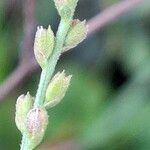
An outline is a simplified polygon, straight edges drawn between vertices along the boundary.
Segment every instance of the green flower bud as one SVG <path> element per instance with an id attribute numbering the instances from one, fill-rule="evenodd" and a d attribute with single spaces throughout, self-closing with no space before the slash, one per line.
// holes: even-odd
<path id="1" fill-rule="evenodd" d="M 70 75 L 66 77 L 65 74 L 64 70 L 62 73 L 59 72 L 54 76 L 47 89 L 46 95 L 46 99 L 44 103 L 44 106 L 47 107 L 52 107 L 56 105 L 62 100 L 65 95 L 67 90 L 70 83 L 71 78 L 72 76 Z"/>
<path id="2" fill-rule="evenodd" d="M 87 30 L 86 21 L 82 21 L 82 22 L 77 19 L 75 19 L 74 21 L 73 19 L 72 25 L 69 32 L 68 33 L 67 37 L 66 38 L 63 50 L 63 52 L 68 51 L 70 49 L 75 47 L 85 39 L 87 35 Z"/>
<path id="3" fill-rule="evenodd" d="M 47 61 L 51 54 L 53 50 L 54 46 L 54 36 L 53 31 L 52 31 L 50 26 L 49 25 L 48 29 L 45 29 L 41 26 L 42 27 L 38 27 L 37 30 L 35 38 L 34 49 L 35 56 L 37 61 L 42 68 L 46 65 Z"/>
<path id="4" fill-rule="evenodd" d="M 25 131 L 26 127 L 25 122 L 26 124 L 27 115 L 31 108 L 32 108 L 33 104 L 33 99 L 29 93 L 26 94 L 28 95 L 22 95 L 18 97 L 16 104 L 16 113 L 15 120 L 17 128 L 23 133 Z"/>
<path id="5" fill-rule="evenodd" d="M 28 113 L 27 120 L 27 130 L 26 132 L 28 137 L 30 141 L 30 148 L 32 148 L 32 149 L 36 147 L 42 140 L 45 133 L 46 127 L 47 129 L 48 121 L 48 115 L 46 110 L 44 109 L 46 108 L 37 108 L 30 110 L 30 112 Z"/>
<path id="6" fill-rule="evenodd" d="M 55 4 L 60 16 L 63 18 L 69 18 L 73 17 L 75 9 L 77 5 L 78 0 L 54 0 Z"/>

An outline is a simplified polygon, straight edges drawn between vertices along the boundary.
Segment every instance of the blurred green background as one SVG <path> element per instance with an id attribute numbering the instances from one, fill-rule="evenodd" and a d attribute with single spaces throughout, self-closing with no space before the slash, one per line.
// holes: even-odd
<path id="1" fill-rule="evenodd" d="M 145 0 L 144 4 L 141 5 L 127 13 L 114 23 L 106 27 L 102 30 L 91 36 L 76 48 L 63 55 L 57 66 L 57 70 L 65 69 L 67 73 L 73 75 L 71 86 L 66 96 L 58 106 L 49 111 L 49 117 L 50 123 L 48 127 L 44 141 L 39 149 L 45 149 L 45 145 L 61 143 L 72 139 L 82 147 L 79 149 L 86 150 L 149 150 L 150 148 L 150 60 L 150 0 Z M 17 0 L 12 12 L 8 15 L 6 13 L 6 5 L 12 0 L 0 0 L 0 82 L 2 83 L 6 78 L 14 69 L 17 65 L 21 45 L 23 37 L 23 30 L 22 1 Z M 14 120 L 15 112 L 15 102 L 19 94 L 25 93 L 29 90 L 33 96 L 35 95 L 39 79 L 40 71 L 36 74 L 33 74 L 30 78 L 4 101 L 0 103 L 0 150 L 14 150 L 19 149 L 19 145 L 21 138 L 20 132 L 16 128 Z M 56 31 L 58 23 L 58 17 L 52 0 L 36 0 L 36 19 L 39 25 L 47 26 L 52 23 L 52 28 Z M 80 0 L 75 17 L 82 19 L 86 18 L 87 20 L 94 16 L 105 8 L 120 0 Z"/>

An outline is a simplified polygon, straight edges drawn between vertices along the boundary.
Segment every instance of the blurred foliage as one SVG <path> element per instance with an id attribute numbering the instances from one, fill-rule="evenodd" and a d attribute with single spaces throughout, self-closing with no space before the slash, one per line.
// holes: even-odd
<path id="1" fill-rule="evenodd" d="M 50 122 L 45 139 L 46 142 L 60 142 L 69 139 L 76 139 L 82 145 L 84 150 L 106 150 L 125 150 L 129 149 L 136 150 L 150 150 L 150 122 L 149 118 L 150 110 L 150 10 L 150 0 L 145 0 L 144 4 L 129 12 L 113 24 L 98 32 L 81 44 L 75 49 L 63 55 L 59 63 L 57 70 L 66 69 L 67 73 L 73 75 L 71 86 L 66 96 L 61 104 L 49 111 L 49 116 Z M 12 13 L 8 15 L 7 10 L 8 1 L 2 0 L 0 2 L 0 81 L 2 82 L 11 72 L 17 65 L 19 53 L 23 37 L 22 5 L 20 1 L 14 6 Z M 37 87 L 39 76 L 34 74 L 30 79 L 11 96 L 0 105 L 0 149 L 7 150 L 12 149 L 19 149 L 19 144 L 21 136 L 16 127 L 14 122 L 15 102 L 17 96 L 30 90 L 33 95 L 35 94 Z M 52 24 L 55 31 L 56 31 L 59 19 L 53 5 L 53 2 L 37 0 L 36 18 L 39 25 L 45 25 Z M 80 0 L 76 16 L 80 18 L 90 18 L 98 13 L 102 9 L 120 0 Z"/>

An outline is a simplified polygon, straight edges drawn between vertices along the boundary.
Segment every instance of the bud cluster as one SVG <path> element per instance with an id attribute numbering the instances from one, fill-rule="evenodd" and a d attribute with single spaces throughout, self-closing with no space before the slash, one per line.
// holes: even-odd
<path id="1" fill-rule="evenodd" d="M 28 92 L 26 95 L 22 95 L 18 97 L 16 104 L 16 114 L 15 119 L 17 128 L 21 131 L 21 133 L 26 135 L 28 138 L 30 143 L 30 147 L 33 148 L 34 148 L 40 143 L 43 138 L 48 122 L 48 115 L 46 110 L 44 109 L 46 108 L 33 108 L 33 98 Z"/>
<path id="2" fill-rule="evenodd" d="M 55 37 L 50 25 L 49 25 L 48 29 L 44 29 L 42 26 L 37 28 L 36 37 L 35 35 L 34 49 L 35 57 L 37 61 L 42 68 L 43 70 L 47 63 L 53 52 L 55 44 Z M 86 21 L 81 21 L 77 19 L 74 19 L 71 24 L 62 49 L 62 52 L 68 51 L 70 49 L 75 47 L 85 39 L 87 35 L 87 30 Z M 62 18 L 70 18 L 70 15 L 73 16 L 75 8 L 77 4 L 78 0 L 54 0 L 56 7 L 58 11 Z"/>
<path id="3" fill-rule="evenodd" d="M 72 76 L 66 76 L 64 71 L 61 72 L 63 73 L 58 72 L 53 78 L 49 84 L 49 85 L 47 89 L 45 101 L 43 105 L 43 106 L 35 108 L 33 106 L 33 99 L 34 99 L 29 93 L 29 91 L 26 95 L 22 95 L 17 99 L 16 106 L 16 114 L 15 118 L 16 124 L 21 133 L 26 135 L 28 138 L 30 142 L 30 146 L 31 148 L 35 148 L 41 141 L 43 138 L 48 122 L 48 116 L 46 108 L 49 108 L 54 106 L 60 102 L 63 98 L 64 97 L 70 83 L 71 77 Z"/>
<path id="4" fill-rule="evenodd" d="M 57 8 L 58 12 L 61 17 L 63 25 L 58 29 L 64 30 L 64 32 L 60 32 L 62 35 L 58 34 L 56 39 L 50 25 L 46 30 L 42 26 L 37 28 L 37 31 L 35 36 L 34 49 L 35 58 L 41 67 L 44 72 L 44 78 L 42 78 L 40 84 L 44 84 L 38 87 L 44 87 L 44 90 L 37 90 L 41 92 L 39 97 L 35 99 L 35 104 L 34 99 L 28 92 L 26 95 L 22 95 L 17 99 L 16 106 L 16 115 L 15 117 L 16 125 L 23 135 L 25 135 L 28 140 L 26 144 L 30 145 L 30 148 L 33 149 L 40 143 L 43 138 L 45 132 L 48 124 L 48 118 L 47 109 L 56 106 L 62 100 L 65 95 L 70 84 L 71 76 L 72 75 L 66 76 L 65 71 L 59 72 L 52 78 L 50 82 L 48 80 L 51 76 L 48 75 L 49 71 L 49 67 L 52 67 L 52 71 L 55 67 L 55 61 L 59 59 L 57 59 L 56 55 L 60 56 L 60 54 L 76 46 L 86 38 L 87 34 L 87 30 L 86 21 L 81 21 L 77 19 L 72 20 L 74 13 L 78 0 L 54 0 L 56 8 Z M 38 105 L 35 105 L 38 101 L 42 102 Z M 46 93 L 41 93 L 44 91 Z M 59 51 L 57 50 L 59 47 Z M 53 66 L 48 66 L 51 65 Z"/>

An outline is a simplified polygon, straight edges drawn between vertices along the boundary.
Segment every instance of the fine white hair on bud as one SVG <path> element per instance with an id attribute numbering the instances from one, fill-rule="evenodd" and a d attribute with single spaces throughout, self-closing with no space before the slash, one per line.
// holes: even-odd
<path id="1" fill-rule="evenodd" d="M 77 5 L 78 0 L 54 0 L 55 4 L 56 7 L 58 11 L 60 16 L 63 18 L 69 18 L 73 16 L 75 9 Z"/>
<path id="2" fill-rule="evenodd" d="M 52 31 L 50 26 L 49 25 L 48 29 L 44 29 L 41 25 L 40 27 L 37 27 L 37 31 L 35 36 L 34 49 L 35 56 L 37 61 L 42 68 L 46 65 L 47 61 L 51 54 L 53 50 L 54 46 L 54 36 L 53 31 Z"/>
<path id="3" fill-rule="evenodd" d="M 46 127 L 47 129 L 48 119 L 48 115 L 46 110 L 44 109 L 46 108 L 37 108 L 30 110 L 30 112 L 28 113 L 27 120 L 27 134 L 29 138 L 31 143 L 32 143 L 31 147 L 33 148 L 37 146 L 42 140 L 45 133 Z"/>
<path id="4" fill-rule="evenodd" d="M 70 84 L 71 77 L 72 77 L 71 75 L 67 76 L 65 75 L 65 71 L 60 72 L 62 73 L 59 72 L 53 77 L 47 89 L 46 94 L 46 99 L 44 103 L 44 106 L 50 108 L 48 107 L 52 107 L 56 105 L 62 100 L 65 95 L 68 88 Z"/>
<path id="5" fill-rule="evenodd" d="M 73 48 L 75 47 L 80 43 L 87 37 L 88 27 L 86 24 L 86 21 L 85 20 L 81 22 L 80 20 L 76 19 L 75 20 L 74 19 L 70 28 L 70 31 L 69 31 L 67 36 L 65 42 L 63 49 L 63 52 L 68 51 L 68 50 Z"/>
<path id="6" fill-rule="evenodd" d="M 26 129 L 26 125 L 25 125 L 26 123 L 27 115 L 31 108 L 32 108 L 33 104 L 33 98 L 29 93 L 29 91 L 26 95 L 22 95 L 18 97 L 16 104 L 16 109 L 15 120 L 17 128 L 23 133 Z"/>

